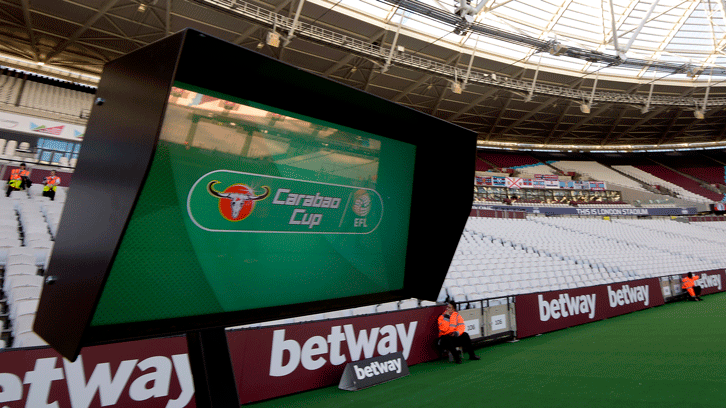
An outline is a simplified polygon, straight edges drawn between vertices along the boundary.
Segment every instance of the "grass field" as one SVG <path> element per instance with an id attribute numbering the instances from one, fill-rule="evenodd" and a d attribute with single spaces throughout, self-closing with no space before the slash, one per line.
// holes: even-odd
<path id="1" fill-rule="evenodd" d="M 459 365 L 443 360 L 412 366 L 407 377 L 356 392 L 344 391 L 333 386 L 249 405 L 255 408 L 270 407 L 447 407 L 659 407 L 726 407 L 726 292 L 704 297 L 704 302 L 678 302 L 614 318 L 525 339 L 515 343 L 505 343 L 479 349 L 480 361 L 465 361 Z"/>

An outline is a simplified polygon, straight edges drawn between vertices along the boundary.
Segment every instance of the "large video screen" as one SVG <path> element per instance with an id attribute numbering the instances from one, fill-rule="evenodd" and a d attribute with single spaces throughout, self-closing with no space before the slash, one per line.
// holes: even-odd
<path id="1" fill-rule="evenodd" d="M 414 145 L 177 82 L 171 92 L 151 165 L 122 239 L 91 324 L 101 326 L 254 309 L 403 290 L 409 217 L 416 150 Z"/>
<path id="2" fill-rule="evenodd" d="M 65 357 L 75 359 L 82 347 L 116 341 L 180 334 L 328 312 L 412 298 L 436 299 L 471 209 L 476 134 L 447 122 L 189 28 L 115 60 L 105 65 L 48 267 L 34 330 Z"/>

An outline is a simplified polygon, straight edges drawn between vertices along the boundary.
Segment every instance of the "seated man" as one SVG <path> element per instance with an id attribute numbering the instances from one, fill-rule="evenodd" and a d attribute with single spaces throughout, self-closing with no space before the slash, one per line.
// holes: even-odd
<path id="1" fill-rule="evenodd" d="M 60 177 L 56 176 L 55 170 L 51 170 L 50 176 L 46 177 L 43 182 L 44 186 L 42 196 L 48 197 L 52 200 L 54 200 L 55 195 L 57 187 L 60 183 Z"/>
<path id="2" fill-rule="evenodd" d="M 18 191 L 25 188 L 26 186 L 30 186 L 29 174 L 31 173 L 26 168 L 26 163 L 21 163 L 19 167 L 11 171 L 10 177 L 8 181 L 8 187 L 6 193 L 6 197 L 9 197 L 12 191 Z"/>
<path id="3" fill-rule="evenodd" d="M 465 324 L 463 318 L 456 311 L 456 305 L 453 301 L 448 303 L 445 311 L 438 319 L 439 336 L 438 345 L 441 349 L 448 350 L 453 356 L 457 364 L 462 364 L 461 357 L 456 347 L 462 347 L 464 351 L 469 354 L 469 360 L 480 360 L 480 357 L 474 353 L 470 337 L 465 331 Z"/>
<path id="4" fill-rule="evenodd" d="M 699 275 L 693 276 L 691 272 L 689 272 L 686 277 L 682 278 L 682 289 L 686 290 L 690 297 L 688 298 L 695 301 L 699 301 L 703 300 L 700 297 L 701 287 L 695 285 L 695 281 L 699 280 Z"/>

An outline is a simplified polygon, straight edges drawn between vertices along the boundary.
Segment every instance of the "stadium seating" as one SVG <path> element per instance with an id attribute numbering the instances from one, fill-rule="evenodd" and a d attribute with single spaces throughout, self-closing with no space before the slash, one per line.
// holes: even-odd
<path id="1" fill-rule="evenodd" d="M 580 287 L 695 271 L 723 268 L 726 264 L 726 255 L 720 250 L 726 242 L 726 227 L 718 223 L 703 223 L 685 224 L 668 219 L 652 220 L 614 219 L 610 221 L 594 218 L 533 218 L 525 220 L 470 217 L 451 265 L 438 300 L 461 299 L 471 300 L 516 294 Z M 478 277 L 480 284 L 472 287 L 469 281 Z"/>
<path id="2" fill-rule="evenodd" d="M 493 152 L 485 151 L 478 151 L 477 156 L 491 163 L 500 168 L 507 168 L 509 169 L 527 167 L 541 164 L 539 160 L 526 154 Z"/>
<path id="3" fill-rule="evenodd" d="M 658 178 L 669 182 L 695 194 L 706 198 L 707 200 L 719 202 L 724 198 L 723 194 L 716 193 L 700 186 L 698 182 L 663 166 L 655 165 L 640 165 L 636 167 Z"/>
<path id="4" fill-rule="evenodd" d="M 620 186 L 642 191 L 646 191 L 640 183 L 617 172 L 595 161 L 568 161 L 564 160 L 549 163 L 553 166 L 565 172 L 575 172 L 583 176 L 589 177 L 590 179 L 600 181 L 605 181 L 609 184 Z"/>

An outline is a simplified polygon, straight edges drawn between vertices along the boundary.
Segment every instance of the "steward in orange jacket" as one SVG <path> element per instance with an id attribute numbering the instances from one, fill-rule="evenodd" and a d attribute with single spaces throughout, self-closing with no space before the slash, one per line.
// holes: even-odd
<path id="1" fill-rule="evenodd" d="M 689 293 L 691 300 L 701 301 L 702 299 L 700 297 L 701 287 L 695 285 L 695 281 L 699 280 L 699 275 L 693 276 L 690 271 L 686 277 L 682 278 L 682 289 L 684 289 Z"/>
<path id="2" fill-rule="evenodd" d="M 8 182 L 8 186 L 6 194 L 6 197 L 9 197 L 11 192 L 20 190 L 25 188 L 25 186 L 30 186 L 29 174 L 31 173 L 26 168 L 25 163 L 21 163 L 18 169 L 12 169 Z"/>
<path id="3" fill-rule="evenodd" d="M 455 302 L 449 302 L 445 311 L 438 319 L 439 338 L 438 343 L 440 350 L 448 350 L 454 357 L 457 364 L 463 363 L 456 347 L 462 347 L 464 351 L 469 354 L 469 360 L 480 360 L 480 357 L 474 353 L 470 337 L 465 330 L 465 324 L 463 318 L 456 311 Z"/>
<path id="4" fill-rule="evenodd" d="M 51 169 L 50 176 L 46 177 L 43 183 L 45 186 L 43 189 L 42 196 L 48 197 L 52 200 L 54 200 L 55 195 L 57 188 L 61 181 L 60 177 L 56 176 L 56 171 Z"/>

